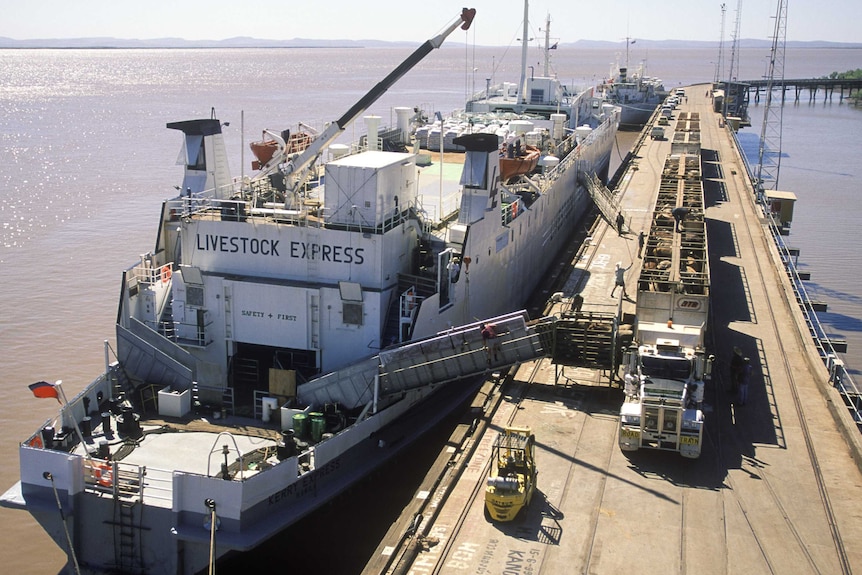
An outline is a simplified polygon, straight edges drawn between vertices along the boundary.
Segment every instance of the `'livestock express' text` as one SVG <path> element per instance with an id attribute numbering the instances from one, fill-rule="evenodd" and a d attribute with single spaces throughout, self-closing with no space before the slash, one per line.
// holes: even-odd
<path id="1" fill-rule="evenodd" d="M 280 240 L 261 239 L 238 236 L 227 236 L 211 234 L 196 234 L 196 248 L 202 251 L 262 255 L 281 257 L 280 247 Z M 292 241 L 287 244 L 287 257 L 299 259 L 319 260 L 319 261 L 360 265 L 364 263 L 364 248 L 359 248 Z"/>

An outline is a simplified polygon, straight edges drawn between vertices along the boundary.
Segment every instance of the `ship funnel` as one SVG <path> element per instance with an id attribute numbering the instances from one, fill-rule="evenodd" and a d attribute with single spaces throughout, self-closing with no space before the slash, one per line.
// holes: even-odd
<path id="1" fill-rule="evenodd" d="M 557 141 L 562 141 L 565 137 L 565 130 L 567 118 L 566 114 L 557 113 L 550 115 L 551 125 L 552 123 L 551 134 L 552 138 Z"/>
<path id="2" fill-rule="evenodd" d="M 462 135 L 454 139 L 453 143 L 465 149 L 465 160 L 460 182 L 462 191 L 460 222 L 469 224 L 481 218 L 486 210 L 492 210 L 499 209 L 499 200 L 498 196 L 500 177 L 499 142 L 496 134 L 477 133 Z"/>
<path id="3" fill-rule="evenodd" d="M 367 149 L 370 151 L 375 151 L 379 150 L 378 139 L 378 132 L 380 117 L 375 115 L 369 115 L 364 118 L 366 123 L 367 131 Z"/>
<path id="4" fill-rule="evenodd" d="M 394 108 L 397 119 L 397 125 L 400 136 L 400 143 L 405 144 L 409 143 L 410 139 L 410 121 L 413 110 L 408 107 L 396 107 Z"/>
<path id="5" fill-rule="evenodd" d="M 181 130 L 184 135 L 184 144 L 179 155 L 178 162 L 184 165 L 185 169 L 182 187 L 183 193 L 189 193 L 193 196 L 198 195 L 205 191 L 212 191 L 212 198 L 225 199 L 230 195 L 231 181 L 222 131 L 219 119 L 211 118 L 168 123 L 166 128 Z"/>

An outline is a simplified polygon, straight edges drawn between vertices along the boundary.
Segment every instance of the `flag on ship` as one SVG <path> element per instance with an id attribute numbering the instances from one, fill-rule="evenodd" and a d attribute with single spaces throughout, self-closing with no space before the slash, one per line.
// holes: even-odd
<path id="1" fill-rule="evenodd" d="M 42 381 L 31 384 L 28 386 L 35 396 L 39 398 L 56 398 L 60 403 L 60 400 L 57 388 L 54 384 L 45 381 Z"/>

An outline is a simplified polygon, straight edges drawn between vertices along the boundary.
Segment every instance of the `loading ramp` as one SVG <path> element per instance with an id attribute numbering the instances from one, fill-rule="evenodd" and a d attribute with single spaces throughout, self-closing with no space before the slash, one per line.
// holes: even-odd
<path id="1" fill-rule="evenodd" d="M 608 314 L 588 313 L 565 314 L 530 320 L 526 311 L 516 312 L 453 328 L 435 336 L 382 351 L 375 357 L 342 370 L 330 373 L 300 386 L 297 391 L 299 402 L 309 404 L 323 404 L 337 400 L 350 407 L 358 407 L 373 399 L 375 378 L 379 378 L 378 397 L 390 396 L 428 385 L 445 383 L 482 375 L 545 357 L 552 358 L 555 364 L 567 366 L 612 368 L 616 354 L 614 344 L 617 339 L 617 326 L 615 318 Z M 483 337 L 482 329 L 486 324 L 494 327 L 497 336 L 489 340 Z M 333 381 L 338 385 L 339 393 L 333 393 Z"/>

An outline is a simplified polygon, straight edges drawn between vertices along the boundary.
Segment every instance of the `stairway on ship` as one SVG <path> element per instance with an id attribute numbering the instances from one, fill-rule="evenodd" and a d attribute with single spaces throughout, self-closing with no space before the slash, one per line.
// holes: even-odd
<path id="1" fill-rule="evenodd" d="M 382 348 L 385 349 L 393 345 L 409 340 L 411 333 L 401 334 L 401 311 L 401 295 L 412 289 L 415 295 L 417 307 L 422 301 L 436 293 L 436 283 L 434 279 L 422 276 L 406 274 L 398 274 L 398 283 L 395 293 L 390 302 L 381 341 L 383 342 Z"/>

